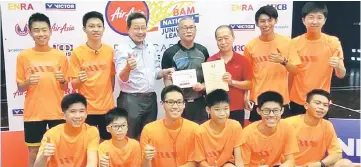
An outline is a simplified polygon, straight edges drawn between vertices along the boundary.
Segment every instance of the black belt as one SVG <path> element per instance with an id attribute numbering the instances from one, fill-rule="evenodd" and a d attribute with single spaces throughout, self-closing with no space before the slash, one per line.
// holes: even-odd
<path id="1" fill-rule="evenodd" d="M 155 93 L 155 92 L 141 93 L 132 93 L 120 92 L 128 95 L 139 96 L 144 96 L 142 97 L 146 96 L 144 97 L 150 97 L 154 95 Z"/>
<path id="2" fill-rule="evenodd" d="M 198 100 L 203 98 L 205 97 L 201 96 L 200 97 L 193 99 L 185 99 L 186 102 L 190 103 Z"/>

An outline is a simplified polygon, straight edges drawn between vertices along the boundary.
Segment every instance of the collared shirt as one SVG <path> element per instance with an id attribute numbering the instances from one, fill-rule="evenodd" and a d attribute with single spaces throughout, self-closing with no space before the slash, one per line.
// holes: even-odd
<path id="1" fill-rule="evenodd" d="M 173 67 L 178 71 L 181 70 L 194 69 L 196 70 L 197 80 L 198 82 L 203 83 L 204 81 L 203 73 L 201 64 L 205 62 L 209 58 L 209 54 L 206 48 L 198 43 L 194 43 L 193 47 L 189 49 L 185 48 L 179 41 L 176 45 L 174 45 L 166 50 L 163 55 L 162 62 L 162 68 L 165 69 Z M 202 94 L 202 90 L 201 92 L 197 92 L 195 91 L 191 88 L 185 88 L 184 90 L 183 88 L 185 99 L 194 99 L 199 98 Z"/>
<path id="2" fill-rule="evenodd" d="M 143 42 L 143 46 L 144 47 L 140 48 L 129 38 L 115 48 L 114 60 L 116 71 L 116 77 L 119 81 L 121 90 L 126 93 L 145 93 L 154 92 L 154 83 L 157 78 L 157 75 L 160 70 L 160 64 L 156 57 L 156 53 L 153 45 L 145 41 Z M 136 62 L 136 68 L 130 71 L 129 77 L 129 81 L 122 81 L 119 76 L 120 72 L 124 69 L 127 63 L 128 54 L 132 54 L 132 52 L 135 56 Z"/>
<path id="3" fill-rule="evenodd" d="M 243 56 L 233 51 L 233 55 L 230 61 L 225 64 L 226 70 L 228 72 L 232 75 L 232 79 L 233 79 L 237 81 L 243 81 L 247 80 L 251 81 L 252 77 L 252 70 L 250 62 Z M 244 102 L 243 104 L 245 90 L 236 88 L 237 87 L 230 86 L 229 88 L 230 104 L 230 109 L 231 111 L 240 110 L 244 109 Z M 221 55 L 217 52 L 216 54 L 210 57 L 207 61 L 214 61 L 219 60 L 221 59 Z"/>

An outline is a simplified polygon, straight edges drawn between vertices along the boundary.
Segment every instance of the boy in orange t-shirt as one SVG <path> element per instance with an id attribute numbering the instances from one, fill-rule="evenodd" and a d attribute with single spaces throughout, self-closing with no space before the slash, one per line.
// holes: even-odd
<path id="1" fill-rule="evenodd" d="M 294 57 L 295 56 L 299 57 L 302 63 L 299 67 L 299 73 L 295 76 L 291 75 L 290 80 L 292 83 L 292 87 L 290 93 L 290 107 L 293 115 L 304 114 L 305 112 L 304 104 L 306 103 L 306 94 L 314 89 L 322 89 L 328 92 L 330 92 L 332 74 L 334 70 L 337 77 L 342 79 L 345 75 L 346 71 L 343 60 L 344 58 L 341 44 L 338 38 L 334 36 L 332 36 L 322 33 L 322 28 L 326 21 L 328 13 L 326 5 L 322 3 L 314 2 L 308 2 L 303 6 L 302 13 L 302 20 L 308 32 L 292 39 L 290 49 L 290 56 Z M 329 118 L 326 114 L 325 119 Z"/>
<path id="2" fill-rule="evenodd" d="M 130 138 L 126 136 L 128 128 L 128 114 L 126 110 L 121 108 L 113 108 L 105 115 L 105 119 L 107 127 L 107 131 L 112 134 L 112 139 L 110 140 L 103 141 L 100 145 L 98 150 L 98 154 L 100 158 L 100 167 L 141 167 L 141 149 L 138 141 Z"/>
<path id="3" fill-rule="evenodd" d="M 286 119 L 287 122 L 292 125 L 296 133 L 298 141 L 300 152 L 295 154 L 296 166 L 318 166 L 322 167 L 334 165 L 338 161 L 342 158 L 342 150 L 339 144 L 337 136 L 332 123 L 327 120 L 323 119 L 327 112 L 328 112 L 331 99 L 330 98 L 330 94 L 328 92 L 321 89 L 315 89 L 310 92 L 307 95 L 306 103 L 304 107 L 306 108 L 306 114 L 294 116 Z M 327 157 L 325 154 L 327 151 Z"/>
<path id="4" fill-rule="evenodd" d="M 80 94 L 76 93 L 67 95 L 62 99 L 61 105 L 66 123 L 57 126 L 50 129 L 44 134 L 34 166 L 35 167 L 73 167 L 97 167 L 98 160 L 97 152 L 99 141 L 99 134 L 96 128 L 85 123 L 84 122 L 87 116 L 87 105 L 86 98 Z"/>
<path id="5" fill-rule="evenodd" d="M 68 86 L 66 72 L 67 74 L 68 62 L 65 54 L 58 50 L 51 48 L 48 43 L 52 32 L 49 18 L 45 15 L 41 13 L 36 13 L 31 15 L 28 21 L 30 31 L 30 35 L 33 39 L 35 43 L 35 47 L 21 51 L 17 57 L 16 68 L 16 82 L 18 87 L 18 91 L 22 92 L 26 91 L 24 106 L 24 113 L 23 117 L 24 121 L 24 125 L 25 141 L 29 151 L 29 166 L 33 166 L 40 144 L 41 140 L 47 129 L 47 126 L 51 128 L 64 122 L 60 105 L 61 100 L 64 96 L 64 92 Z"/>
<path id="6" fill-rule="evenodd" d="M 185 107 L 185 102 L 182 89 L 180 87 L 173 85 L 169 85 L 164 88 L 161 93 L 161 99 L 165 112 L 165 116 L 164 118 L 147 124 L 144 128 L 141 135 L 140 141 L 142 152 L 143 167 L 195 167 L 195 163 L 193 159 L 195 148 L 195 137 L 197 129 L 200 125 L 181 117 Z"/>
<path id="7" fill-rule="evenodd" d="M 245 107 L 251 111 L 249 120 L 253 122 L 262 119 L 257 113 L 257 104 L 258 106 L 257 97 L 262 93 L 268 91 L 274 91 L 280 93 L 284 99 L 283 104 L 284 112 L 282 116 L 283 118 L 291 116 L 289 109 L 290 100 L 289 99 L 288 74 L 292 73 L 296 74 L 298 70 L 296 66 L 302 63 L 297 56 L 288 56 L 289 46 L 291 40 L 289 37 L 278 34 L 274 32 L 274 27 L 278 21 L 278 12 L 273 6 L 263 6 L 256 12 L 255 16 L 256 26 L 260 29 L 261 35 L 253 39 L 247 43 L 244 51 L 244 55 L 251 63 L 253 71 L 252 87 L 250 91 L 250 95 L 245 97 Z M 251 100 L 255 104 L 252 109 Z"/>
<path id="8" fill-rule="evenodd" d="M 196 148 L 195 153 L 194 160 L 199 163 L 200 167 L 220 166 L 235 167 L 243 167 L 243 163 L 241 155 L 241 149 L 242 141 L 241 137 L 242 133 L 242 127 L 238 121 L 230 119 L 228 119 L 230 114 L 230 99 L 227 92 L 221 89 L 216 89 L 208 94 L 206 97 L 206 102 L 207 104 L 206 111 L 210 114 L 211 120 L 208 121 L 202 124 L 198 129 L 196 137 Z"/>
<path id="9" fill-rule="evenodd" d="M 284 110 L 282 106 L 283 102 L 282 96 L 278 93 L 270 91 L 267 91 L 258 96 L 257 100 L 259 104 L 256 112 L 261 115 L 262 120 L 254 122 L 243 129 L 242 138 L 244 143 L 242 146 L 242 155 L 245 167 L 256 167 L 264 165 L 271 167 L 276 165 L 285 166 L 294 166 L 295 164 L 294 154 L 298 152 L 299 150 L 297 143 L 297 139 L 293 128 L 284 120 L 280 120 Z M 281 165 L 281 157 L 285 157 L 285 161 Z"/>
<path id="10" fill-rule="evenodd" d="M 104 117 L 107 111 L 114 108 L 114 102 L 113 93 L 115 69 L 113 61 L 113 49 L 111 46 L 104 44 L 101 40 L 104 30 L 104 21 L 103 14 L 95 11 L 86 13 L 83 17 L 83 29 L 86 34 L 88 39 L 86 43 L 74 49 L 71 55 L 70 61 L 69 74 L 71 79 L 72 87 L 76 89 L 87 98 L 88 106 L 88 116 L 85 122 L 90 125 L 97 126 L 102 140 L 110 139 L 111 135 L 106 130 L 105 119 Z"/>

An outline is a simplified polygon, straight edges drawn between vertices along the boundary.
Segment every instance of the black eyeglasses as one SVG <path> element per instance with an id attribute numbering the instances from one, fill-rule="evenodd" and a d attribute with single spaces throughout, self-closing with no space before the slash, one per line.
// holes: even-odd
<path id="1" fill-rule="evenodd" d="M 128 128 L 128 126 L 126 125 L 111 125 L 111 128 L 114 130 L 119 131 L 120 129 L 123 130 L 127 130 Z"/>
<path id="2" fill-rule="evenodd" d="M 174 106 L 172 105 L 177 104 L 179 106 L 184 104 L 185 103 L 184 100 L 178 101 L 168 100 L 170 101 L 164 101 L 165 103 L 171 106 Z"/>
<path id="3" fill-rule="evenodd" d="M 282 111 L 281 109 L 274 109 L 272 110 L 267 108 L 262 110 L 261 110 L 263 115 L 269 115 L 272 111 L 273 113 L 273 114 L 277 116 L 280 115 L 281 115 Z"/>

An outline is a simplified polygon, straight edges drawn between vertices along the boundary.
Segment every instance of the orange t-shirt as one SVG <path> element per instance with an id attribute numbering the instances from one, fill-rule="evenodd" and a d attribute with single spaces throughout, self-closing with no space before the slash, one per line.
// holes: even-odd
<path id="1" fill-rule="evenodd" d="M 112 144 L 112 140 L 107 140 L 103 142 L 99 145 L 98 153 L 99 157 L 100 158 L 107 153 L 110 157 L 110 167 L 140 167 L 141 165 L 141 150 L 139 142 L 133 139 L 127 138 L 123 140 L 127 140 L 127 144 L 122 148 L 120 149 L 116 147 Z"/>
<path id="2" fill-rule="evenodd" d="M 228 119 L 225 126 L 224 130 L 219 134 L 214 134 L 210 126 L 210 120 L 202 124 L 198 129 L 196 136 L 196 147 L 194 159 L 195 161 L 200 162 L 205 160 L 209 165 L 214 166 L 214 165 L 219 166 L 223 166 L 227 162 L 233 162 L 234 164 L 235 159 L 233 155 L 234 148 L 241 146 L 243 144 L 241 136 L 242 134 L 242 127 L 239 122 L 234 120 Z M 217 161 L 217 164 L 214 162 Z"/>
<path id="3" fill-rule="evenodd" d="M 290 101 L 289 97 L 288 84 L 288 71 L 282 64 L 270 62 L 268 57 L 273 53 L 278 53 L 277 50 L 278 48 L 282 56 L 286 57 L 291 64 L 296 65 L 302 64 L 301 63 L 298 56 L 288 55 L 289 51 L 289 46 L 291 39 L 288 37 L 277 34 L 275 34 L 275 39 L 269 42 L 260 41 L 259 37 L 255 38 L 249 42 L 247 44 L 244 51 L 244 55 L 251 63 L 253 73 L 252 86 L 250 93 L 250 99 L 258 105 L 257 97 L 264 92 L 269 91 L 274 91 L 279 93 L 283 96 L 284 104 L 288 104 Z"/>
<path id="4" fill-rule="evenodd" d="M 304 123 L 304 115 L 298 115 L 285 119 L 288 123 L 292 125 L 296 134 L 300 151 L 300 152 L 295 154 L 296 165 L 299 166 L 307 165 L 308 163 L 321 161 L 325 156 L 325 152 L 332 153 L 342 153 L 342 149 L 340 147 L 338 139 L 332 123 L 327 120 L 321 119 L 319 123 L 315 126 L 309 126 Z"/>
<path id="5" fill-rule="evenodd" d="M 113 61 L 113 48 L 103 43 L 102 46 L 98 51 L 100 54 L 96 55 L 94 50 L 90 49 L 87 45 L 83 45 L 78 47 L 74 49 L 71 55 L 70 61 L 69 76 L 73 79 L 78 79 L 78 74 L 81 70 L 85 70 L 88 78 L 86 82 L 80 84 L 78 91 L 80 93 L 86 97 L 88 104 L 87 108 L 88 114 L 95 115 L 105 114 L 109 110 L 114 107 L 114 100 L 113 95 L 111 78 L 115 76 L 115 69 Z"/>
<path id="6" fill-rule="evenodd" d="M 154 148 L 155 146 L 156 154 L 152 160 L 152 166 L 157 167 L 171 167 L 180 166 L 185 164 L 190 161 L 194 161 L 193 159 L 195 148 L 195 137 L 197 129 L 199 125 L 191 121 L 182 118 L 183 122 L 181 126 L 177 130 L 172 130 L 165 127 L 164 122 L 163 124 L 164 118 L 147 124 L 144 128 L 141 135 L 140 141 L 142 153 L 142 161 L 144 158 L 144 149 L 147 144 L 151 144 Z"/>
<path id="7" fill-rule="evenodd" d="M 87 151 L 97 151 L 99 143 L 99 133 L 97 128 L 84 123 L 83 128 L 80 134 L 79 134 L 74 138 L 68 138 L 64 132 L 65 123 L 54 127 L 50 129 L 44 134 L 39 151 L 37 157 L 38 157 L 42 154 L 44 150 L 44 146 L 47 142 L 47 137 L 50 137 L 50 142 L 55 144 L 55 155 L 51 156 L 50 160 L 47 165 L 47 167 L 59 167 L 57 166 L 66 167 L 85 167 L 87 163 Z"/>
<path id="8" fill-rule="evenodd" d="M 308 92 L 314 89 L 322 89 L 326 91 L 330 92 L 331 81 L 333 69 L 329 64 L 330 57 L 334 56 L 335 52 L 338 51 L 338 55 L 343 61 L 343 53 L 341 44 L 337 37 L 332 36 L 322 33 L 321 38 L 317 40 L 313 41 L 307 40 L 304 34 L 293 39 L 292 38 L 290 56 L 299 56 L 302 63 L 299 67 L 299 72 L 295 77 L 294 75 L 293 83 L 290 94 L 291 101 L 304 106 L 306 100 L 306 96 Z"/>
<path id="9" fill-rule="evenodd" d="M 27 92 L 25 97 L 24 110 L 24 116 L 23 114 L 24 121 L 58 120 L 62 118 L 61 101 L 64 96 L 64 91 L 60 88 L 61 84 L 56 80 L 55 73 L 58 70 L 62 71 L 65 79 L 67 79 L 67 73 L 68 63 L 67 58 L 64 53 L 56 49 L 52 49 L 47 52 L 38 52 L 32 49 L 26 49 L 21 52 L 17 57 L 16 70 L 16 80 L 17 84 L 25 82 L 30 76 L 30 75 L 35 74 L 39 75 L 39 81 L 37 85 L 31 85 L 27 88 Z"/>
<path id="10" fill-rule="evenodd" d="M 281 157 L 285 155 L 294 154 L 298 152 L 299 150 L 297 143 L 297 140 L 294 128 L 289 125 L 285 120 L 281 119 L 277 126 L 276 132 L 270 136 L 265 136 L 259 131 L 257 127 L 261 122 L 262 120 L 252 123 L 243 129 L 242 138 L 245 143 L 241 146 L 242 150 L 242 154 L 243 160 L 245 165 L 252 167 L 258 167 L 262 161 L 263 158 L 264 162 L 263 166 L 264 165 L 272 166 L 281 164 Z"/>

